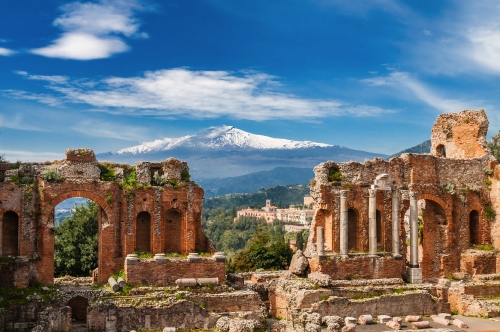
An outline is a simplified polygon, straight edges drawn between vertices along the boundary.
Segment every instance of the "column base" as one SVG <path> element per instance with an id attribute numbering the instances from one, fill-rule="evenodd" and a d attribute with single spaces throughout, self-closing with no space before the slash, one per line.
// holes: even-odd
<path id="1" fill-rule="evenodd" d="M 402 260 L 402 255 L 400 254 L 392 254 L 393 259 L 396 260 Z"/>
<path id="2" fill-rule="evenodd" d="M 422 269 L 420 268 L 413 268 L 411 267 L 407 269 L 407 281 L 411 283 L 422 283 Z"/>
<path id="3" fill-rule="evenodd" d="M 349 255 L 347 254 L 340 254 L 340 257 L 343 258 L 349 258 Z"/>
<path id="4" fill-rule="evenodd" d="M 378 258 L 381 257 L 377 254 L 369 254 L 368 256 L 372 258 Z"/>

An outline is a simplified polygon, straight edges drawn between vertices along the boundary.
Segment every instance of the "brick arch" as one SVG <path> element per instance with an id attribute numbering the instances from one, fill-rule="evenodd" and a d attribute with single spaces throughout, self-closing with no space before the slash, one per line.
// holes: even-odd
<path id="1" fill-rule="evenodd" d="M 451 216 L 451 207 L 447 203 L 437 196 L 433 194 L 427 193 L 419 193 L 418 196 L 418 200 L 419 200 L 423 199 L 432 201 L 439 204 L 444 211 L 445 211 L 445 216 L 446 214 L 448 224 L 449 224 L 453 221 L 450 220 Z"/>
<path id="2" fill-rule="evenodd" d="M 86 321 L 87 319 L 87 307 L 88 309 L 90 303 L 89 299 L 83 296 L 80 295 L 74 296 L 65 304 L 70 307 L 72 312 L 72 319 L 79 321 Z"/>
<path id="3" fill-rule="evenodd" d="M 18 256 L 20 251 L 19 248 L 20 241 L 19 236 L 21 234 L 20 227 L 21 229 L 20 216 L 17 212 L 11 210 L 7 210 L 1 214 L 2 221 L 1 234 L 1 256 Z"/>
<path id="4" fill-rule="evenodd" d="M 44 215 L 51 213 L 54 208 L 60 203 L 68 199 L 77 197 L 81 197 L 89 199 L 95 202 L 105 211 L 107 216 L 113 215 L 113 212 L 111 211 L 111 207 L 107 204 L 105 199 L 98 195 L 92 192 L 80 190 L 71 190 L 59 195 L 48 202 L 47 206 L 44 211 Z"/>

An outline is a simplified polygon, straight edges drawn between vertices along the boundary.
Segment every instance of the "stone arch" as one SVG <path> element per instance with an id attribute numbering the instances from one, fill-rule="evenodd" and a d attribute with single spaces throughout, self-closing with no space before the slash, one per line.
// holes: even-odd
<path id="1" fill-rule="evenodd" d="M 183 216 L 182 212 L 177 209 L 170 209 L 166 211 L 165 216 L 164 229 L 163 227 L 164 251 L 166 253 L 171 253 L 175 252 L 180 253 L 182 252 L 183 226 Z"/>
<path id="2" fill-rule="evenodd" d="M 348 250 L 355 250 L 355 251 L 359 250 L 358 239 L 358 231 L 359 215 L 358 210 L 352 207 L 349 207 L 348 212 Z"/>
<path id="3" fill-rule="evenodd" d="M 13 211 L 6 211 L 2 217 L 2 225 L 1 229 L 2 235 L 1 240 L 2 242 L 1 251 L 2 249 L 1 256 L 19 256 L 19 217 L 17 213 Z"/>
<path id="4" fill-rule="evenodd" d="M 71 308 L 72 315 L 72 319 L 76 321 L 86 321 L 87 319 L 87 309 L 89 305 L 89 301 L 86 297 L 80 296 L 79 295 L 73 297 L 65 304 Z"/>
<path id="5" fill-rule="evenodd" d="M 317 227 L 322 227 L 326 228 L 327 220 L 329 219 L 333 219 L 331 218 L 332 214 L 331 211 L 325 208 L 320 208 L 316 211 L 314 219 L 314 224 L 315 226 L 312 231 L 313 237 L 313 242 L 316 243 L 317 239 L 317 233 L 316 231 Z M 326 234 L 326 229 L 325 231 L 325 236 Z"/>
<path id="6" fill-rule="evenodd" d="M 440 144 L 436 146 L 436 157 L 439 157 L 446 158 L 446 148 L 444 144 Z"/>
<path id="7" fill-rule="evenodd" d="M 151 214 L 146 211 L 142 211 L 137 214 L 136 220 L 135 235 L 135 251 L 140 252 L 151 252 Z"/>
<path id="8" fill-rule="evenodd" d="M 475 245 L 480 244 L 480 215 L 478 211 L 476 210 L 471 210 L 469 214 L 469 241 L 470 245 Z"/>
<path id="9" fill-rule="evenodd" d="M 107 216 L 113 215 L 110 205 L 106 203 L 106 199 L 105 199 L 98 195 L 92 192 L 81 190 L 70 190 L 58 195 L 51 200 L 47 205 L 44 211 L 44 215 L 47 215 L 53 212 L 53 209 L 60 203 L 67 199 L 78 197 L 89 199 L 95 202 L 106 212 Z"/>

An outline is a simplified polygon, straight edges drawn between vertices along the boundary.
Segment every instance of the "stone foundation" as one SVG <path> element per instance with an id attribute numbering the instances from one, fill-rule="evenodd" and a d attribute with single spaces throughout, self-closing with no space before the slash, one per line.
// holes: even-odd
<path id="1" fill-rule="evenodd" d="M 361 255 L 351 256 L 347 258 L 342 258 L 337 255 L 330 255 L 321 259 L 317 257 L 311 258 L 309 262 L 311 273 L 318 272 L 328 275 L 334 280 L 351 279 L 370 279 L 393 278 L 402 278 L 403 274 L 403 260 L 395 260 L 390 256 L 369 257 L 368 255 Z"/>
<path id="2" fill-rule="evenodd" d="M 125 272 L 127 282 L 132 285 L 144 285 L 167 286 L 175 285 L 175 280 L 183 278 L 219 278 L 219 284 L 225 283 L 225 262 L 217 262 L 211 258 L 203 258 L 198 262 L 191 262 L 187 259 L 167 259 L 165 263 L 158 264 L 152 259 L 139 259 L 136 264 L 129 264 L 127 259 L 125 263 Z"/>
<path id="3" fill-rule="evenodd" d="M 461 254 L 461 261 L 460 272 L 473 276 L 477 274 L 495 274 L 500 273 L 500 251 L 496 250 L 491 251 L 473 250 L 472 249 L 466 251 Z"/>

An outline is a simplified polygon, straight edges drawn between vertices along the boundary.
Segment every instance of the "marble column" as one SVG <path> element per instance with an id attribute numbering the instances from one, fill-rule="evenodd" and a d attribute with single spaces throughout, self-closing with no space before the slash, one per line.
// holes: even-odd
<path id="1" fill-rule="evenodd" d="M 401 259 L 402 257 L 400 253 L 400 223 L 399 216 L 400 212 L 399 197 L 399 192 L 395 189 L 392 193 L 392 256 L 396 259 Z"/>
<path id="2" fill-rule="evenodd" d="M 419 268 L 418 257 L 418 192 L 409 191 L 410 203 L 410 263 L 410 268 Z"/>
<path id="3" fill-rule="evenodd" d="M 316 229 L 316 243 L 318 256 L 324 256 L 324 227 L 318 226 Z"/>
<path id="4" fill-rule="evenodd" d="M 377 236 L 376 213 L 376 197 L 377 189 L 369 189 L 369 246 L 369 256 L 377 256 Z"/>
<path id="5" fill-rule="evenodd" d="M 341 257 L 348 257 L 348 250 L 349 252 L 348 243 L 348 207 L 347 200 L 348 190 L 341 190 L 340 193 L 340 253 Z"/>

